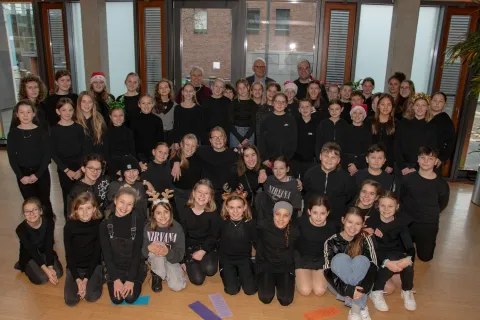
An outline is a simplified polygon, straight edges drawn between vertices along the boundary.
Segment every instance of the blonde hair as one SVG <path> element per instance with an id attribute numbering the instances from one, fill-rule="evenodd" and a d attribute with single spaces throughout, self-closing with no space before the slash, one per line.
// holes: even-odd
<path id="1" fill-rule="evenodd" d="M 76 115 L 76 122 L 82 126 L 84 131 L 85 135 L 91 136 L 93 141 L 95 145 L 101 145 L 103 142 L 102 137 L 106 129 L 106 125 L 102 115 L 98 112 L 97 107 L 97 103 L 94 97 L 90 92 L 84 91 L 80 93 L 77 102 L 75 117 Z M 93 133 L 89 132 L 85 117 L 81 108 L 81 103 L 84 96 L 87 96 L 91 98 L 93 103 L 92 112 L 92 121 Z"/>
<path id="2" fill-rule="evenodd" d="M 221 218 L 224 220 L 230 219 L 230 217 L 227 208 L 229 202 L 234 200 L 238 200 L 242 201 L 245 210 L 243 214 L 243 218 L 247 221 L 253 220 L 252 219 L 252 215 L 250 207 L 249 207 L 246 199 L 242 196 L 236 193 L 231 193 L 225 200 L 223 203 L 221 213 Z"/>
<path id="3" fill-rule="evenodd" d="M 80 220 L 77 213 L 79 207 L 90 202 L 95 209 L 95 211 L 92 215 L 92 220 L 98 220 L 102 218 L 102 214 L 101 213 L 98 209 L 98 205 L 95 197 L 91 192 L 87 191 L 80 193 L 74 200 L 72 204 L 71 211 L 71 213 L 69 217 L 70 220 Z"/>
<path id="4" fill-rule="evenodd" d="M 186 82 L 182 87 L 180 91 L 181 93 L 181 103 L 185 102 L 183 92 L 185 87 L 187 86 L 191 86 L 193 89 L 194 93 L 192 99 L 193 102 L 198 105 L 199 104 L 197 99 L 196 96 L 196 91 L 195 86 L 190 82 Z"/>
<path id="5" fill-rule="evenodd" d="M 260 85 L 261 87 L 261 94 L 262 92 L 261 99 L 261 103 L 262 105 L 265 101 L 265 93 L 264 95 L 265 88 L 262 83 L 257 81 L 258 82 L 254 82 L 250 87 L 250 95 L 251 99 L 254 99 L 253 93 L 253 89 L 255 85 Z"/>
<path id="6" fill-rule="evenodd" d="M 172 153 L 170 159 L 174 158 L 177 154 L 179 156 L 180 160 L 180 168 L 188 168 L 189 166 L 189 162 L 183 151 L 183 147 L 185 139 L 186 140 L 193 140 L 197 146 L 198 148 L 198 141 L 197 137 L 193 134 L 190 133 L 185 135 L 182 139 L 180 143 L 180 149 L 177 151 Z"/>
<path id="7" fill-rule="evenodd" d="M 168 223 L 168 228 L 172 227 L 173 225 L 173 209 L 170 203 L 166 202 L 160 202 L 154 205 L 153 205 L 150 211 L 150 214 L 148 218 L 147 226 L 151 232 L 157 229 L 157 223 L 155 219 L 155 210 L 159 207 L 161 207 L 166 210 L 170 213 L 170 217 Z"/>
<path id="8" fill-rule="evenodd" d="M 192 208 L 195 206 L 194 194 L 199 187 L 203 185 L 204 186 L 208 187 L 208 188 L 210 192 L 210 198 L 204 209 L 205 212 L 212 212 L 216 211 L 217 207 L 215 201 L 215 192 L 212 184 L 210 180 L 206 179 L 202 179 L 197 182 L 193 188 L 193 189 L 186 204 L 187 207 Z"/>
<path id="9" fill-rule="evenodd" d="M 431 111 L 431 106 L 430 101 L 426 98 L 418 98 L 413 100 L 411 106 L 411 110 L 407 112 L 405 112 L 404 117 L 405 118 L 409 120 L 411 120 L 415 117 L 414 106 L 417 101 L 422 100 L 426 102 L 427 104 L 427 108 L 424 119 L 427 123 L 431 121 L 433 118 L 433 114 Z"/>

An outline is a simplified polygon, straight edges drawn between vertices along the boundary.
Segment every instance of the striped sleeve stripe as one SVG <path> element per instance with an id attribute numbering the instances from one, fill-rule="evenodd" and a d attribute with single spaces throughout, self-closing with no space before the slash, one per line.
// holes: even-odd
<path id="1" fill-rule="evenodd" d="M 369 237 L 366 237 L 366 241 L 369 249 L 371 261 L 378 267 L 377 258 L 375 248 L 371 236 L 367 236 Z"/>
<path id="2" fill-rule="evenodd" d="M 324 267 L 323 269 L 327 269 L 330 268 L 330 261 L 328 257 L 328 243 L 331 239 L 336 238 L 337 234 L 335 234 L 333 235 L 325 241 L 324 246 L 324 258 L 325 262 Z"/>

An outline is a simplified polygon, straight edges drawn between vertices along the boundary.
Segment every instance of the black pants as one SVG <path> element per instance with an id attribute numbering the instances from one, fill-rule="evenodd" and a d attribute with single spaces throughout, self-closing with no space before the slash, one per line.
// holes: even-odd
<path id="1" fill-rule="evenodd" d="M 201 285 L 205 282 L 206 276 L 211 276 L 215 275 L 218 269 L 218 255 L 216 251 L 212 251 L 207 253 L 206 253 L 201 261 L 192 260 L 186 263 L 186 269 L 188 277 L 191 283 L 195 285 Z"/>
<path id="2" fill-rule="evenodd" d="M 116 298 L 114 294 L 114 281 L 107 281 L 107 286 L 109 293 L 109 294 L 111 301 L 115 304 L 120 304 L 124 301 L 129 304 L 133 303 L 137 300 L 141 293 L 142 287 L 143 282 L 138 281 L 134 281 L 133 292 L 133 293 L 124 298 L 120 297 L 120 299 Z M 123 284 L 126 281 L 122 281 Z"/>
<path id="3" fill-rule="evenodd" d="M 32 259 L 27 263 L 24 271 L 30 281 L 34 284 L 39 285 L 47 283 L 50 279 L 48 277 L 38 264 Z M 56 255 L 54 255 L 54 262 L 53 267 L 55 271 L 58 279 L 63 276 L 63 269 L 61 264 Z M 42 256 L 45 262 L 45 255 Z"/>
<path id="4" fill-rule="evenodd" d="M 395 273 L 390 270 L 386 267 L 379 266 L 377 276 L 373 288 L 374 291 L 379 290 L 383 291 L 386 283 L 394 274 L 399 274 L 402 282 L 402 290 L 407 291 L 412 290 L 413 287 L 414 273 L 413 265 L 405 268 L 399 273 Z M 406 257 L 406 254 L 391 252 L 386 258 L 392 261 L 400 260 Z"/>
<path id="5" fill-rule="evenodd" d="M 225 293 L 232 295 L 236 295 L 240 290 L 241 287 L 246 295 L 251 295 L 255 294 L 257 290 L 256 285 L 256 280 L 254 272 L 252 260 L 249 258 L 239 260 L 234 260 L 220 259 L 220 274 L 224 285 L 224 289 Z"/>
<path id="6" fill-rule="evenodd" d="M 414 243 L 415 243 L 417 255 L 420 260 L 426 262 L 432 260 L 434 253 L 436 245 L 436 238 L 438 233 L 439 227 L 438 223 L 421 223 L 413 222 L 409 227 L 410 234 Z"/>
<path id="7" fill-rule="evenodd" d="M 67 197 L 76 181 L 77 180 L 71 180 L 68 176 L 64 171 L 59 169 L 58 171 L 57 169 L 59 180 L 60 186 L 61 186 L 64 212 L 64 216 L 66 221 L 68 220 L 68 214 L 70 211 L 68 207 L 67 201 Z"/>
<path id="8" fill-rule="evenodd" d="M 95 269 L 93 273 L 87 283 L 85 296 L 84 299 L 89 302 L 94 302 L 98 300 L 102 295 L 103 283 L 103 277 L 102 266 L 98 265 Z M 69 306 L 74 306 L 78 304 L 80 300 L 78 293 L 78 286 L 69 269 L 67 267 L 66 271 L 66 275 L 64 291 L 64 297 L 65 303 Z M 85 269 L 76 269 L 81 279 L 83 279 L 87 270 Z"/>
<path id="9" fill-rule="evenodd" d="M 286 306 L 292 303 L 294 297 L 295 285 L 295 278 L 293 274 L 289 272 L 279 273 L 263 272 L 257 275 L 258 293 L 259 300 L 268 305 L 272 301 L 275 295 L 275 289 L 277 292 L 277 298 L 279 302 L 282 306 Z"/>
<path id="10" fill-rule="evenodd" d="M 32 197 L 35 197 L 39 199 L 45 211 L 44 213 L 46 216 L 53 217 L 53 210 L 52 205 L 50 201 L 50 194 L 51 184 L 50 175 L 48 167 L 38 179 L 36 183 L 30 184 L 23 184 L 18 178 L 17 181 L 18 185 L 23 198 L 25 200 Z M 24 176 L 29 176 L 38 170 L 35 168 L 20 168 Z"/>

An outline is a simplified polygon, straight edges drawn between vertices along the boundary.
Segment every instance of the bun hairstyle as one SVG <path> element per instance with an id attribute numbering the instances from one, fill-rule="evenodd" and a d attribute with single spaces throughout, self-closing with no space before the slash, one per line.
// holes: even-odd
<path id="1" fill-rule="evenodd" d="M 403 82 L 406 78 L 406 75 L 402 72 L 398 72 L 398 71 L 396 72 L 391 76 L 390 77 L 388 80 L 389 83 L 392 79 L 395 79 L 399 81 L 399 83 Z"/>

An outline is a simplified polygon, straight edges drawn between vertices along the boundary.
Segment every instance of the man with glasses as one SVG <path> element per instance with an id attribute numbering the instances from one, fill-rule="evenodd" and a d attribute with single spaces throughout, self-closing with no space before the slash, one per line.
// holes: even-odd
<path id="1" fill-rule="evenodd" d="M 273 82 L 277 82 L 273 79 L 265 76 L 267 72 L 267 68 L 265 60 L 262 58 L 256 58 L 253 65 L 251 70 L 255 73 L 254 74 L 246 78 L 250 85 L 250 87 L 253 83 L 258 82 L 262 83 L 265 89 L 268 83 Z"/>
<path id="2" fill-rule="evenodd" d="M 299 100 L 306 98 L 307 96 L 308 87 L 309 83 L 315 80 L 312 74 L 311 66 L 309 60 L 303 59 L 298 62 L 297 67 L 299 78 L 293 82 L 297 85 L 297 91 L 296 98 Z M 322 98 L 326 101 L 330 101 L 329 100 L 326 89 L 324 85 L 320 85 Z"/>

